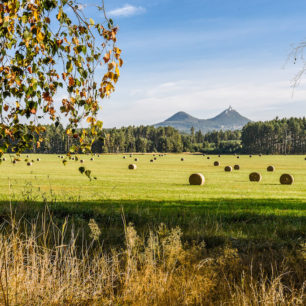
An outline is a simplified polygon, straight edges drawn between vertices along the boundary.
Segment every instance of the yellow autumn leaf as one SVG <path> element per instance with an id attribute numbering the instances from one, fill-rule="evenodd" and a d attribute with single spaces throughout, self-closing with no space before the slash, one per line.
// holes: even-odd
<path id="1" fill-rule="evenodd" d="M 115 73 L 119 76 L 120 76 L 120 72 L 117 64 L 116 66 Z"/>
<path id="2" fill-rule="evenodd" d="M 40 43 L 41 42 L 44 40 L 44 36 L 42 32 L 40 30 L 37 35 L 37 39 Z"/>
<path id="3" fill-rule="evenodd" d="M 37 10 L 34 10 L 33 14 L 35 19 L 36 19 L 37 22 L 38 20 L 38 14 Z"/>

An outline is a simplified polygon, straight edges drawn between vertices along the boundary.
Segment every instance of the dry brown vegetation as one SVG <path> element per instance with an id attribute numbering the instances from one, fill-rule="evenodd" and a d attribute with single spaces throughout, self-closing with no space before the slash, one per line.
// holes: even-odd
<path id="1" fill-rule="evenodd" d="M 305 250 L 299 250 L 295 257 L 289 256 L 280 264 L 276 264 L 272 250 L 269 258 L 259 252 L 251 257 L 239 254 L 237 250 L 229 246 L 217 247 L 210 251 L 203 242 L 183 244 L 181 228 L 168 229 L 164 224 L 144 237 L 140 237 L 132 224 L 124 225 L 125 244 L 122 248 L 106 249 L 99 242 L 101 232 L 96 222 L 92 218 L 88 225 L 90 229 L 90 243 L 77 244 L 77 235 L 72 228 L 68 236 L 67 221 L 59 229 L 53 221 L 47 222 L 44 216 L 41 220 L 31 224 L 22 219 L 17 222 L 14 218 L 2 224 L 0 236 L 0 302 L 4 305 L 90 305 L 94 304 L 105 305 L 221 305 L 302 305 L 304 296 L 303 271 L 301 267 Z"/>

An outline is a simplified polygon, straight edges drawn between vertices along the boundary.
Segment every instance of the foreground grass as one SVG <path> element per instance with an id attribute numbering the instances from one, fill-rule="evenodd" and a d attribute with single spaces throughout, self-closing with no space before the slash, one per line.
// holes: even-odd
<path id="1" fill-rule="evenodd" d="M 303 305 L 304 297 L 303 270 L 302 272 L 303 254 L 301 250 L 297 250 L 295 256 L 288 256 L 287 251 L 270 252 L 263 262 L 261 253 L 257 251 L 249 257 L 241 256 L 237 249 L 227 246 L 207 250 L 205 242 L 182 243 L 182 231 L 178 228 L 169 229 L 163 223 L 154 231 L 150 231 L 146 237 L 140 237 L 134 227 L 123 222 L 125 242 L 120 249 L 112 249 L 105 251 L 103 245 L 99 244 L 100 229 L 93 219 L 89 223 L 91 242 L 78 247 L 73 233 L 67 241 L 67 223 L 60 228 L 52 222 L 47 222 L 44 214 L 42 225 L 37 222 L 27 227 L 28 231 L 20 227 L 25 220 L 10 219 L 9 224 L 2 224 L 0 261 L 1 270 L 0 277 L 0 302 L 5 305 L 82 305 L 97 304 L 110 305 L 114 304 L 125 305 L 224 305 Z M 287 257 L 280 264 L 278 260 Z"/>
<path id="2" fill-rule="evenodd" d="M 9 304 L 29 304 L 30 299 L 35 304 L 161 304 L 169 305 L 188 304 L 271 305 L 303 304 L 305 279 L 306 185 L 306 163 L 303 156 L 241 156 L 238 160 L 235 156 L 213 157 L 209 160 L 202 156 L 186 155 L 183 163 L 178 154 L 160 158 L 154 163 L 148 162 L 153 156 L 139 155 L 138 169 L 130 172 L 127 167 L 135 158 L 122 159 L 122 155 L 104 155 L 90 162 L 90 156 L 84 156 L 84 166 L 89 168 L 98 179 L 91 181 L 78 173 L 79 162 L 69 161 L 65 167 L 56 156 L 30 156 L 42 160 L 28 168 L 24 162 L 16 165 L 4 161 L 0 167 L 0 222 L 1 246 L 0 254 L 2 302 Z M 200 187 L 187 185 L 189 174 L 202 171 L 206 178 L 206 184 Z M 280 186 L 279 175 L 287 171 L 295 176 L 295 183 L 291 186 Z M 255 170 L 262 173 L 264 179 L 258 184 L 248 182 L 248 173 Z M 241 166 L 240 171 L 229 173 L 223 172 L 223 166 L 237 164 Z M 266 167 L 271 164 L 277 168 L 275 173 L 266 173 Z M 212 166 L 214 160 L 220 160 L 221 167 Z M 95 226 L 97 236 L 93 235 Z"/>

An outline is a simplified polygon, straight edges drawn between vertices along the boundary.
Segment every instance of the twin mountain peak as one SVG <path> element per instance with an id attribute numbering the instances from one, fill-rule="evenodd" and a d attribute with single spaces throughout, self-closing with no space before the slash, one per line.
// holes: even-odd
<path id="1" fill-rule="evenodd" d="M 169 118 L 162 122 L 154 125 L 156 127 L 162 127 L 171 126 L 179 130 L 180 132 L 189 133 L 191 128 L 194 127 L 195 131 L 201 130 L 202 133 L 206 133 L 210 131 L 219 130 L 235 130 L 240 129 L 251 120 L 241 115 L 235 110 L 231 106 L 225 110 L 215 117 L 208 119 L 199 119 L 190 115 L 185 112 L 178 112 Z"/>

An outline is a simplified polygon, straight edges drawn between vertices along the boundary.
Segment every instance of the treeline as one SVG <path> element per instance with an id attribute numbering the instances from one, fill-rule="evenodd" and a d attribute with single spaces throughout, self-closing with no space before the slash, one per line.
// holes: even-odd
<path id="1" fill-rule="evenodd" d="M 243 127 L 241 136 L 243 151 L 248 152 L 270 154 L 302 154 L 306 153 L 306 118 L 301 118 L 279 119 L 277 118 L 271 121 L 261 122 L 252 122 Z"/>
<path id="2" fill-rule="evenodd" d="M 192 128 L 190 134 L 180 134 L 179 131 L 172 127 L 163 127 L 155 128 L 151 126 L 140 126 L 138 127 L 130 126 L 117 129 L 104 129 L 94 142 L 92 146 L 92 153 L 99 153 L 150 152 L 170 152 L 174 153 L 185 152 L 213 152 L 230 153 L 234 152 L 241 147 L 240 143 L 241 131 L 225 131 L 213 132 L 203 135 L 201 131 L 196 132 Z M 42 141 L 39 148 L 36 148 L 37 136 L 33 136 L 33 147 L 26 152 L 30 153 L 64 154 L 68 151 L 70 146 L 77 143 L 78 140 L 67 136 L 63 127 L 64 126 L 46 125 L 44 134 L 42 136 Z"/>
<path id="3" fill-rule="evenodd" d="M 158 152 L 167 152 L 171 153 L 188 152 L 197 152 L 221 154 L 242 153 L 285 154 L 302 154 L 306 153 L 306 118 L 276 119 L 275 120 L 263 122 L 253 122 L 249 123 L 240 131 L 214 131 L 204 134 L 200 131 L 195 131 L 193 127 L 189 134 L 180 134 L 179 131 L 172 127 L 163 127 L 155 128 L 152 126 L 142 126 L 136 127 L 132 126 L 115 129 L 104 129 L 94 142 L 91 149 L 93 153 Z M 44 140 L 38 149 L 35 145 L 37 135 L 33 139 L 33 147 L 27 153 L 38 153 L 61 154 L 66 153 L 71 145 L 77 144 L 78 140 L 67 136 L 63 126 L 45 125 L 45 134 L 41 136 Z"/>

